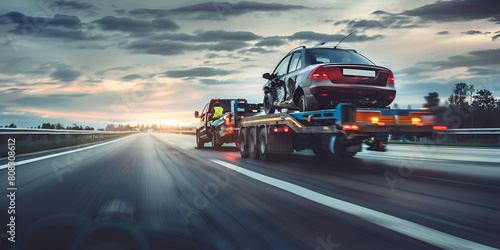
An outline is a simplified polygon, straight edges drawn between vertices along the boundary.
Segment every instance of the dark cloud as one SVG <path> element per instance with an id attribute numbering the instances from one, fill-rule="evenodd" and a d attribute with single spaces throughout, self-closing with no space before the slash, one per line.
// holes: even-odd
<path id="1" fill-rule="evenodd" d="M 170 31 L 177 30 L 181 27 L 174 22 L 168 19 L 156 19 L 152 21 L 148 21 L 138 20 L 130 18 L 119 18 L 112 16 L 107 16 L 100 19 L 93 21 L 96 23 L 104 30 L 114 31 L 131 32 L 133 33 L 138 32 L 138 33 L 156 31 Z"/>
<path id="2" fill-rule="evenodd" d="M 75 70 L 73 70 L 71 66 L 65 65 L 61 66 L 57 66 L 56 71 L 52 72 L 49 76 L 56 80 L 63 82 L 71 82 L 75 80 L 82 75 L 82 72 Z"/>
<path id="3" fill-rule="evenodd" d="M 94 35 L 90 36 L 82 30 L 82 25 L 80 19 L 76 16 L 61 15 L 61 14 L 56 15 L 52 18 L 39 17 L 25 16 L 24 14 L 17 12 L 10 12 L 0 16 L 0 25 L 4 24 L 16 24 L 15 28 L 9 31 L 17 35 L 22 35 L 24 38 L 29 37 L 36 37 L 53 38 L 68 41 L 81 41 L 96 40 L 104 38 L 106 36 L 100 35 Z"/>
<path id="4" fill-rule="evenodd" d="M 260 47 L 264 46 L 269 47 L 277 47 L 283 45 L 287 43 L 283 38 L 284 37 L 278 37 L 274 36 L 276 37 L 266 37 L 264 38 L 259 42 L 254 45 Z"/>
<path id="5" fill-rule="evenodd" d="M 121 67 L 114 67 L 99 71 L 94 74 L 94 75 L 98 76 L 102 76 L 106 74 L 109 71 L 126 71 L 133 68 L 132 66 L 125 66 Z"/>
<path id="6" fill-rule="evenodd" d="M 288 40 L 301 40 L 311 42 L 325 42 L 323 41 L 334 42 L 339 41 L 347 35 L 339 34 L 330 34 L 318 33 L 310 31 L 300 31 L 302 32 L 297 32 L 292 35 L 287 37 Z M 352 40 L 351 41 L 361 42 L 373 40 L 380 39 L 384 37 L 383 35 L 379 35 L 371 36 L 352 34 L 346 41 Z"/>
<path id="7" fill-rule="evenodd" d="M 187 70 L 180 70 L 166 71 L 164 74 L 165 76 L 173 78 L 200 77 L 208 77 L 224 75 L 228 75 L 236 73 L 238 73 L 238 71 L 227 70 L 223 70 L 209 67 L 196 67 L 198 68 L 194 68 Z"/>
<path id="8" fill-rule="evenodd" d="M 492 37 L 492 41 L 495 42 L 498 40 L 500 40 L 500 34 L 496 35 Z"/>
<path id="9" fill-rule="evenodd" d="M 442 31 L 437 33 L 439 35 L 445 35 L 449 34 L 449 31 Z"/>
<path id="10" fill-rule="evenodd" d="M 60 106 L 73 102 L 75 98 L 86 96 L 88 94 L 73 94 L 65 95 L 62 94 L 58 95 L 35 96 L 24 97 L 12 100 L 10 102 L 17 105 L 28 107 L 45 107 L 43 108 L 52 107 L 62 107 Z"/>
<path id="11" fill-rule="evenodd" d="M 129 74 L 131 75 L 127 75 L 120 78 L 123 81 L 130 81 L 138 79 L 143 79 L 145 78 L 138 74 Z"/>
<path id="12" fill-rule="evenodd" d="M 74 1 L 56 1 L 48 6 L 53 7 L 58 7 L 62 9 L 77 10 L 88 10 L 98 8 L 92 5 L 92 4 Z"/>
<path id="13" fill-rule="evenodd" d="M 168 10 L 156 9 L 136 9 L 129 12 L 129 14 L 134 16 L 159 18 L 162 17 L 176 15 L 186 18 L 202 19 L 223 20 L 230 16 L 237 16 L 257 12 L 275 12 L 310 9 L 312 8 L 299 5 L 295 5 L 274 3 L 262 3 L 241 1 L 243 2 L 211 2 L 196 4 Z"/>
<path id="14" fill-rule="evenodd" d="M 452 1 L 439 1 L 410 10 L 405 11 L 401 13 L 402 15 L 419 17 L 427 21 L 447 22 L 454 21 L 466 21 L 491 18 L 489 21 L 498 22 L 500 14 L 500 1 L 493 0 L 454 0 Z"/>
<path id="15" fill-rule="evenodd" d="M 220 55 L 213 53 L 209 53 L 204 56 L 209 59 L 220 57 Z"/>
<path id="16" fill-rule="evenodd" d="M 483 34 L 483 32 L 475 30 L 468 30 L 470 31 L 462 32 L 461 33 L 461 34 L 474 35 L 479 34 Z"/>
<path id="17" fill-rule="evenodd" d="M 204 42 L 231 41 L 251 41 L 260 39 L 261 37 L 251 32 L 241 31 L 232 31 L 216 30 L 211 31 L 200 31 L 193 35 L 186 34 L 182 33 L 165 33 L 156 35 L 152 35 L 150 38 L 154 40 L 169 40 L 173 41 L 194 42 Z"/>
<path id="18" fill-rule="evenodd" d="M 8 93 L 21 93 L 27 89 L 15 88 L 10 88 L 6 90 L 3 90 Z"/>
<path id="19" fill-rule="evenodd" d="M 184 43 L 171 41 L 163 41 L 141 40 L 137 40 L 126 45 L 124 48 L 135 54 L 144 54 L 167 55 L 165 56 L 172 55 L 176 55 L 183 54 L 187 51 L 195 51 L 203 49 L 207 47 L 203 45 L 192 45 Z"/>
<path id="20" fill-rule="evenodd" d="M 473 51 L 468 53 L 464 55 L 458 55 L 447 58 L 449 59 L 444 61 L 424 62 L 418 64 L 426 65 L 430 65 L 438 68 L 439 69 L 449 69 L 459 67 L 467 67 L 476 66 L 474 67 L 483 66 L 494 66 L 498 68 L 500 65 L 500 60 L 497 58 L 500 58 L 500 49 L 492 49 L 488 50 Z"/>
<path id="21" fill-rule="evenodd" d="M 270 53 L 277 52 L 277 50 L 270 50 L 262 48 L 256 47 L 253 48 L 241 50 L 237 53 L 242 54 L 251 54 L 255 53 L 260 54 L 266 54 Z"/>
<path id="22" fill-rule="evenodd" d="M 244 48 L 249 46 L 250 45 L 244 42 L 228 41 L 226 42 L 220 42 L 216 44 L 207 46 L 205 47 L 209 50 L 216 51 L 233 51 Z"/>
<path id="23" fill-rule="evenodd" d="M 372 14 L 375 19 L 348 19 L 335 22 L 333 25 L 337 26 L 340 25 L 346 25 L 346 29 L 342 31 L 349 33 L 356 30 L 359 31 L 371 30 L 392 29 L 406 29 L 422 27 L 422 24 L 417 23 L 409 17 L 401 15 L 393 14 L 383 11 L 378 10 L 372 13 Z"/>

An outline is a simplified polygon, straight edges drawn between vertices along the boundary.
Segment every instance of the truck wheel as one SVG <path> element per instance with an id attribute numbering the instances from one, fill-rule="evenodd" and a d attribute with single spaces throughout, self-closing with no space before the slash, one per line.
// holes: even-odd
<path id="1" fill-rule="evenodd" d="M 201 141 L 199 134 L 199 132 L 197 132 L 196 135 L 196 142 L 197 148 L 204 148 L 204 142 Z"/>
<path id="2" fill-rule="evenodd" d="M 242 158 L 248 158 L 249 156 L 249 147 L 247 137 L 247 129 L 241 129 L 239 137 L 239 146 L 240 154 Z"/>
<path id="3" fill-rule="evenodd" d="M 264 97 L 263 104 L 264 112 L 267 114 L 273 114 L 275 112 L 275 108 L 273 104 L 273 100 L 274 101 L 271 93 L 266 93 Z"/>
<path id="4" fill-rule="evenodd" d="M 266 133 L 267 133 L 265 128 L 262 128 L 260 131 L 259 135 L 258 144 L 258 150 L 259 158 L 264 161 L 270 159 L 270 155 L 268 152 L 268 143 L 266 139 Z"/>
<path id="5" fill-rule="evenodd" d="M 212 133 L 212 145 L 214 149 L 220 149 L 220 148 L 222 144 L 220 144 L 216 143 L 216 133 L 214 130 Z"/>
<path id="6" fill-rule="evenodd" d="M 257 148 L 257 132 L 256 128 L 251 128 L 248 134 L 248 147 L 249 157 L 252 159 L 256 159 L 258 155 Z"/>
<path id="7" fill-rule="evenodd" d="M 307 104 L 306 100 L 305 95 L 301 95 L 299 102 L 299 112 L 304 112 L 308 110 L 307 108 Z"/>

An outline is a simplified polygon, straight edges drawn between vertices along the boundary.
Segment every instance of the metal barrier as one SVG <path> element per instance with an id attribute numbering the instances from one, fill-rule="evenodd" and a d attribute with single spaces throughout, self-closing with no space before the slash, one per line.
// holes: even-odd
<path id="1" fill-rule="evenodd" d="M 23 153 L 56 148 L 75 145 L 109 139 L 131 134 L 138 133 L 135 131 L 105 131 L 83 130 L 68 130 L 46 129 L 29 129 L 7 128 L 0 128 L 0 158 L 5 156 L 8 151 L 8 147 L 9 139 L 15 139 L 16 153 Z"/>
<path id="2" fill-rule="evenodd" d="M 443 143 L 466 144 L 481 144 L 496 145 L 500 145 L 500 128 L 468 128 L 466 129 L 450 129 L 442 131 L 435 132 L 436 136 L 435 137 L 438 143 Z"/>

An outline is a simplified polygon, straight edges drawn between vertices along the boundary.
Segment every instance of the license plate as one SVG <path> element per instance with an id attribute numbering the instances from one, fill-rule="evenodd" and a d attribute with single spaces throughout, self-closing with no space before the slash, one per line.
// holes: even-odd
<path id="1" fill-rule="evenodd" d="M 375 71 L 371 70 L 367 70 L 349 69 L 343 69 L 343 75 L 354 76 L 371 77 L 375 77 Z"/>

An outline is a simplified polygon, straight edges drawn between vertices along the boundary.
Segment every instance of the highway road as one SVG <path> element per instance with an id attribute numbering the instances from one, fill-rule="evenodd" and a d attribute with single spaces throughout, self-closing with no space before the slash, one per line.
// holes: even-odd
<path id="1" fill-rule="evenodd" d="M 76 249 L 114 249 L 126 249 L 119 240 L 129 245 L 128 249 L 161 246 L 155 249 L 179 249 L 183 246 L 204 249 L 487 249 L 500 248 L 500 149 L 394 145 L 390 145 L 387 152 L 365 151 L 349 159 L 317 159 L 311 151 L 302 151 L 266 162 L 240 158 L 238 150 L 232 145 L 224 146 L 219 150 L 195 148 L 194 135 L 142 133 L 106 142 L 18 156 L 16 172 L 16 243 L 8 242 L 4 234 L 8 223 L 7 169 L 0 170 L 2 197 L 0 204 L 1 225 L 0 246 L 10 246 L 18 249 L 22 246 L 40 246 L 59 243 L 50 249 L 64 249 L 72 245 L 84 246 Z M 0 164 L 5 167 L 8 159 L 2 158 Z M 106 231 L 107 227 L 123 233 Z M 109 236 L 99 238 L 93 235 Z"/>

